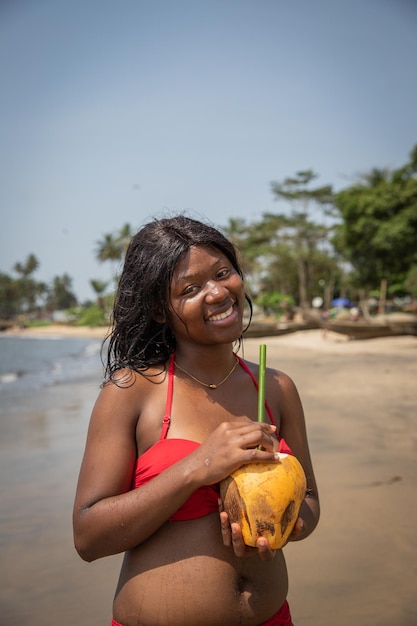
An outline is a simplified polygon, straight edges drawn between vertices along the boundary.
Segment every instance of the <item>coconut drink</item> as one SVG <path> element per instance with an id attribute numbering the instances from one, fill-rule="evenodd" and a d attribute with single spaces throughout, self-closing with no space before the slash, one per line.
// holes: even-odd
<path id="1" fill-rule="evenodd" d="M 246 545 L 255 547 L 259 537 L 266 538 L 271 549 L 281 548 L 286 542 L 297 520 L 300 508 L 306 494 L 306 479 L 302 466 L 294 456 L 280 451 L 278 461 L 274 463 L 251 463 L 240 467 L 220 483 L 220 493 L 224 509 L 228 514 L 231 523 L 237 522 L 241 527 L 243 539 Z M 265 377 L 266 345 L 260 345 L 260 354 L 258 396 L 258 420 L 263 422 L 263 416 L 265 397 Z"/>
<path id="2" fill-rule="evenodd" d="M 230 522 L 237 522 L 241 526 L 243 539 L 246 545 L 255 547 L 258 537 L 266 537 L 272 550 L 280 548 L 286 543 L 298 517 L 299 511 L 306 492 L 306 480 L 302 466 L 294 456 L 284 453 L 279 453 L 279 459 L 277 463 L 253 463 L 241 466 L 220 483 L 220 492 L 224 509 L 228 514 Z"/>

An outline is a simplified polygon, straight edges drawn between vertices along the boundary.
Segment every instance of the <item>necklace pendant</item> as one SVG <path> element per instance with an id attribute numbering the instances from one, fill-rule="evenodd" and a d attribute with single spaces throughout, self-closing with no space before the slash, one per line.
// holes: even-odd
<path id="1" fill-rule="evenodd" d="M 216 389 L 218 385 L 214 384 L 210 384 L 207 386 L 211 389 Z"/>

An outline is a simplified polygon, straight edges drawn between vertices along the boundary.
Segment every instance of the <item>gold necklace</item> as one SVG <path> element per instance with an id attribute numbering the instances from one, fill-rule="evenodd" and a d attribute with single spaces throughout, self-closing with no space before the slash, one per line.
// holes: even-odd
<path id="1" fill-rule="evenodd" d="M 193 375 L 188 371 L 183 368 L 175 361 L 174 362 L 175 366 L 180 370 L 186 374 L 195 381 L 200 384 L 208 388 L 213 390 L 219 387 L 228 380 L 235 370 L 239 363 L 238 357 L 234 354 L 236 361 L 232 368 L 223 380 L 217 384 L 208 384 L 200 380 Z"/>

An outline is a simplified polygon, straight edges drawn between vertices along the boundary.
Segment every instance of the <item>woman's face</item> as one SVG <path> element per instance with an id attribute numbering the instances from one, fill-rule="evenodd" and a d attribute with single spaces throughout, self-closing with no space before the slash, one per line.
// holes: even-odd
<path id="1" fill-rule="evenodd" d="M 181 341 L 191 343 L 209 345 L 219 343 L 229 343 L 238 339 L 242 332 L 242 323 L 245 298 L 243 280 L 226 256 L 217 248 L 209 246 L 193 246 L 177 265 L 173 275 L 170 291 L 170 321 L 172 330 L 178 345 Z"/>

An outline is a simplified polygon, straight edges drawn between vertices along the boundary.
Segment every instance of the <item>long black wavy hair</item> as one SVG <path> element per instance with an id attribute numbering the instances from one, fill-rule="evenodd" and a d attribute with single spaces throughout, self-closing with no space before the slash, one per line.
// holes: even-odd
<path id="1" fill-rule="evenodd" d="M 218 230 L 212 226 L 183 215 L 168 218 L 156 219 L 142 227 L 132 239 L 126 253 L 123 269 L 115 299 L 112 318 L 112 329 L 105 341 L 107 345 L 107 355 L 105 361 L 105 377 L 110 380 L 119 369 L 126 368 L 143 374 L 150 366 L 161 365 L 163 369 L 169 357 L 175 350 L 176 342 L 170 327 L 169 294 L 173 273 L 178 262 L 187 252 L 192 245 L 207 245 L 217 248 L 225 255 L 242 278 L 243 273 L 234 245 Z M 245 294 L 248 304 L 252 315 L 252 304 L 249 296 Z"/>

